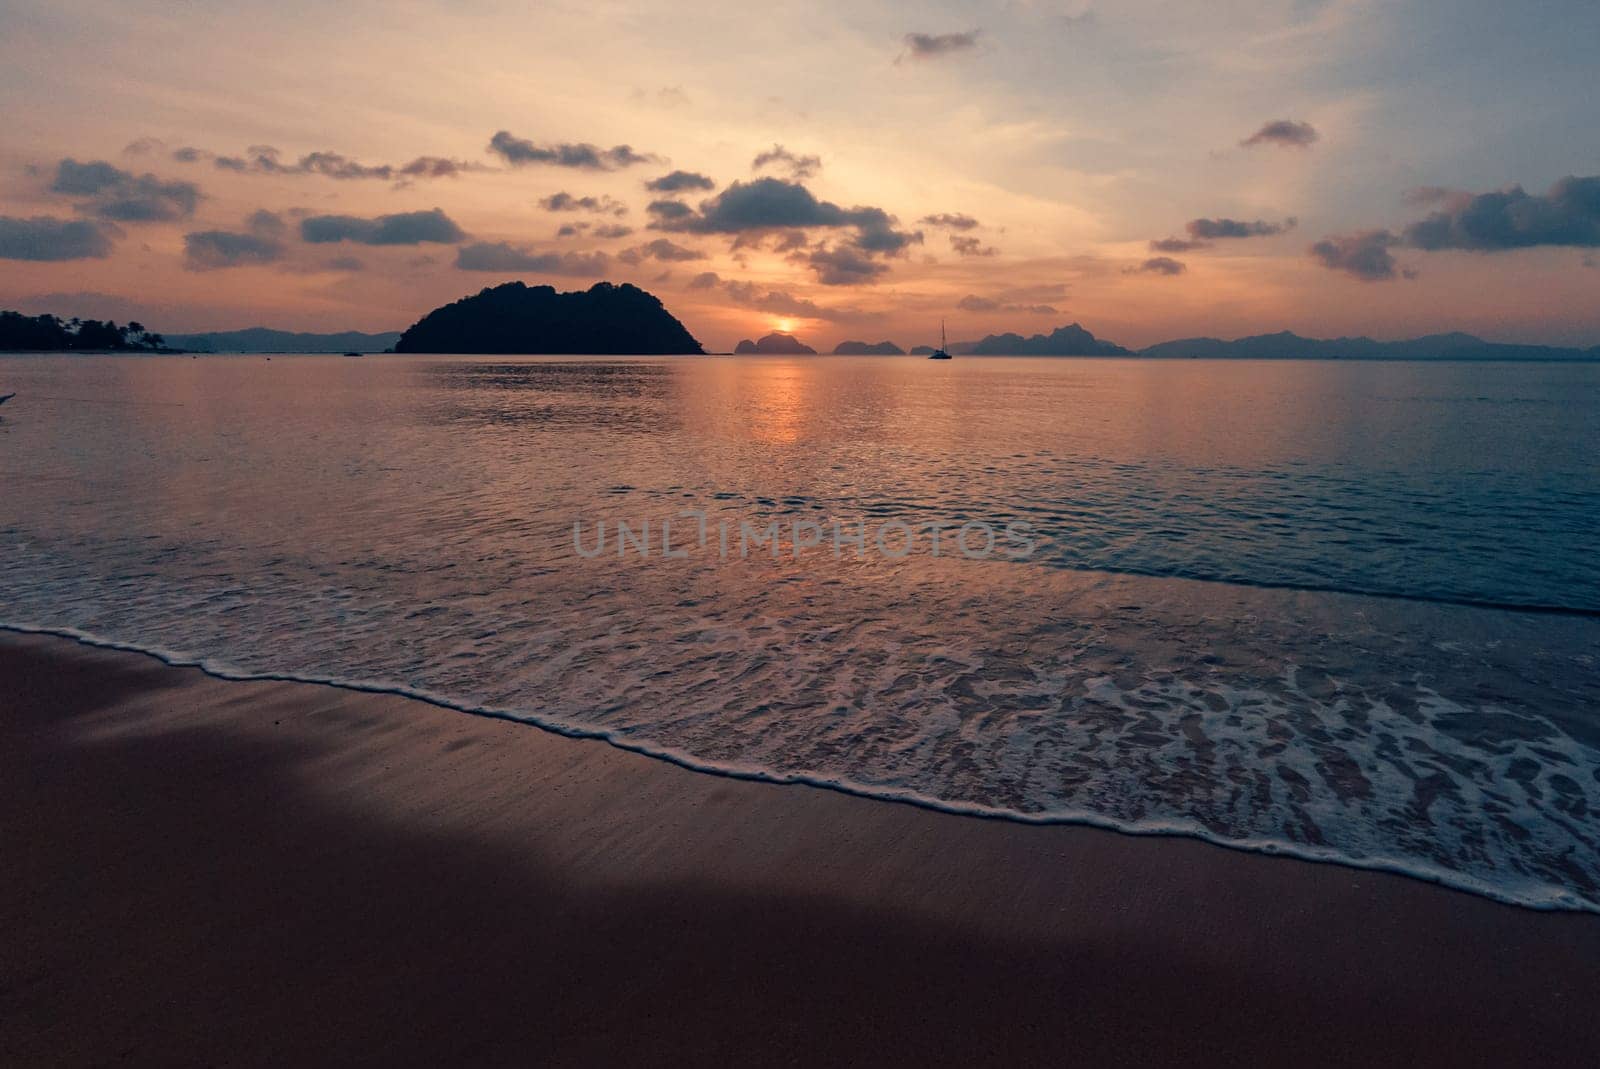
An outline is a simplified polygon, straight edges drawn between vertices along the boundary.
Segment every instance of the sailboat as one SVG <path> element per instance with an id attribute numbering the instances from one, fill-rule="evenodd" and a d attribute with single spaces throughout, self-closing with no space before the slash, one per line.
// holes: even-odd
<path id="1" fill-rule="evenodd" d="M 951 354 L 947 351 L 947 344 L 944 320 L 941 320 L 941 342 L 940 347 L 931 353 L 928 359 L 935 360 L 948 360 L 952 358 Z"/>

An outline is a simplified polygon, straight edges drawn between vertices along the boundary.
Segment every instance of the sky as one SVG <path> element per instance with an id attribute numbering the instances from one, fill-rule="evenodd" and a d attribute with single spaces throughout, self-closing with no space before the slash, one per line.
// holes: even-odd
<path id="1" fill-rule="evenodd" d="M 1593 99 L 1599 76 L 1600 6 L 1589 0 L 1207 0 L 1045 0 L 985 3 L 695 3 L 690 0 L 234 2 L 9 0 L 0 5 L 0 308 L 139 321 L 168 333 L 264 325 L 289 330 L 401 330 L 435 306 L 513 278 L 574 290 L 608 278 L 656 293 L 709 350 L 782 329 L 826 350 L 842 339 L 928 344 L 945 318 L 953 341 L 1006 331 L 1031 334 L 1074 322 L 1125 346 L 1196 335 L 1230 337 L 1288 329 L 1304 335 L 1394 338 L 1461 329 L 1498 341 L 1600 345 L 1600 139 Z"/>

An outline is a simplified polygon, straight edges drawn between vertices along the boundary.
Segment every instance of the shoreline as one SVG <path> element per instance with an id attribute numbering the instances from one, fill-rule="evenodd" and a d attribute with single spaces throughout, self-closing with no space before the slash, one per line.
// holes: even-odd
<path id="1" fill-rule="evenodd" d="M 1529 911 L 1403 877 L 1217 848 L 1195 840 L 956 816 L 822 790 L 706 776 L 607 746 L 390 696 L 295 682 L 236 682 L 61 638 L 0 634 L 0 672 L 7 681 L 0 797 L 13 874 L 0 895 L 8 952 L 0 957 L 0 1056 L 9 1064 L 524 1061 L 656 1063 L 715 1058 L 950 1064 L 983 1060 L 1219 1063 L 1237 1060 L 1471 1064 L 1582 1060 L 1600 1039 L 1586 1006 L 1600 986 L 1600 921 L 1591 915 Z"/>
<path id="2" fill-rule="evenodd" d="M 901 806 L 954 817 L 1041 827 L 1078 827 L 1136 838 L 1167 838 L 1191 840 L 1224 850 L 1402 878 L 1457 893 L 1466 893 L 1498 904 L 1534 912 L 1573 913 L 1600 917 L 1600 908 L 1576 896 L 1572 902 L 1522 900 L 1494 886 L 1476 883 L 1449 871 L 1430 872 L 1408 862 L 1384 858 L 1366 860 L 1271 840 L 1237 840 L 1211 834 L 1202 828 L 1132 826 L 1094 813 L 1028 813 L 944 800 L 909 791 L 892 791 L 806 773 L 783 773 L 710 763 L 683 752 L 634 741 L 607 729 L 569 724 L 498 708 L 468 706 L 443 696 L 383 683 L 220 668 L 170 651 L 105 638 L 72 629 L 0 622 L 0 643 L 10 636 L 37 636 L 65 641 L 81 647 L 148 658 L 171 670 L 193 670 L 215 681 L 235 683 L 276 683 L 329 688 L 357 694 L 416 702 L 442 712 L 516 725 L 570 741 L 597 743 L 694 774 L 777 787 L 803 787 L 873 802 Z"/>

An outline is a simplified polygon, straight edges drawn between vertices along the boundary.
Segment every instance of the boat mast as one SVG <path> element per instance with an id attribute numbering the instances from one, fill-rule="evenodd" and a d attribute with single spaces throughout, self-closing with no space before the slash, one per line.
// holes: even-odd
<path id="1" fill-rule="evenodd" d="M 941 320 L 941 343 L 940 348 L 942 352 L 947 349 L 945 326 L 945 322 L 943 318 Z"/>

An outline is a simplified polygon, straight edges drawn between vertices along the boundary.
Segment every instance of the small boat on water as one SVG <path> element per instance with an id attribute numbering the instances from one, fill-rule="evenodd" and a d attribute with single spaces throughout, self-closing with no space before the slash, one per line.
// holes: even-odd
<path id="1" fill-rule="evenodd" d="M 947 344 L 945 327 L 945 323 L 941 319 L 941 342 L 940 347 L 932 352 L 929 357 L 930 360 L 948 360 L 953 358 L 947 349 Z"/>
<path id="2" fill-rule="evenodd" d="M 357 358 L 362 357 L 366 354 L 359 352 L 353 351 L 349 351 L 342 354 L 344 357 L 351 358 Z"/>

